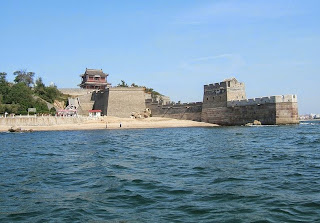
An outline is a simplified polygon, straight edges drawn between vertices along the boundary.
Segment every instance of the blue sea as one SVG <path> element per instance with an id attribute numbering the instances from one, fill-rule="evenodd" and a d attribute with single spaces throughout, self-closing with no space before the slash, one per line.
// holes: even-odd
<path id="1" fill-rule="evenodd" d="M 299 125 L 254 127 L 173 128 L 159 129 L 64 131 L 21 133 L 0 133 L 0 222 L 160 222 L 320 222 L 320 122 L 305 122 Z"/>

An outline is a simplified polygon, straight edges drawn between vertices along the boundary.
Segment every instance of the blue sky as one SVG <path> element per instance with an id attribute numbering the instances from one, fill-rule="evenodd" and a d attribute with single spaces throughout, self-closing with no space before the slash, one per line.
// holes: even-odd
<path id="1" fill-rule="evenodd" d="M 80 81 L 79 75 L 87 68 L 101 69 L 110 74 L 108 81 L 115 85 L 123 79 L 127 82 L 151 87 L 164 94 L 170 96 L 172 100 L 185 102 L 202 101 L 203 84 L 219 82 L 228 77 L 235 77 L 246 84 L 247 98 L 273 95 L 290 94 L 298 94 L 300 114 L 309 113 L 320 113 L 320 72 L 320 1 L 299 1 L 289 0 L 271 1 L 247 0 L 235 1 L 230 0 L 192 1 L 185 0 L 133 1 L 99 1 L 95 0 L 87 1 L 76 0 L 60 1 L 31 1 L 1 0 L 0 5 L 1 10 L 0 17 L 0 70 L 8 73 L 8 79 L 13 80 L 13 71 L 23 69 L 36 72 L 36 76 L 41 76 L 46 84 L 53 82 L 59 87 L 77 87 Z"/>

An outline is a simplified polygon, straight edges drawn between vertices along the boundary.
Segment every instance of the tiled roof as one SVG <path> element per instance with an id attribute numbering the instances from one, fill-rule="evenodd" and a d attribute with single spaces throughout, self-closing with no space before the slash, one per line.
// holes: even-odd
<path id="1" fill-rule="evenodd" d="M 86 69 L 85 74 L 86 75 L 97 75 L 101 77 L 105 77 L 109 75 L 104 73 L 103 73 L 102 69 Z"/>
<path id="2" fill-rule="evenodd" d="M 101 112 L 101 110 L 89 110 L 89 112 Z"/>

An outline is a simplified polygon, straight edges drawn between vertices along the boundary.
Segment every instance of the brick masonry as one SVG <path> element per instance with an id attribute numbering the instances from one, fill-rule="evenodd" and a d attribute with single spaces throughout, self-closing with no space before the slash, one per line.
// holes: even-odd
<path id="1" fill-rule="evenodd" d="M 107 88 L 106 90 L 94 93 L 95 102 L 93 108 L 102 110 L 102 115 L 114 116 L 124 118 L 129 118 L 133 112 L 142 112 L 146 109 L 144 88 L 130 87 L 116 87 L 112 88 Z"/>
<path id="2" fill-rule="evenodd" d="M 219 83 L 211 84 L 204 86 L 203 102 L 182 104 L 176 104 L 160 105 L 153 103 L 150 101 L 146 101 L 146 106 L 151 109 L 153 116 L 176 118 L 177 119 L 185 119 L 212 123 L 222 125 L 244 125 L 248 123 L 253 123 L 254 120 L 258 120 L 265 125 L 288 124 L 295 124 L 299 123 L 298 118 L 298 104 L 296 95 L 285 95 L 246 99 L 245 89 L 245 85 L 232 78 Z"/>
<path id="3" fill-rule="evenodd" d="M 223 125 L 244 125 L 248 123 L 252 123 L 255 119 L 265 125 L 286 124 L 295 124 L 299 123 L 298 118 L 298 110 L 297 95 L 286 95 L 265 97 L 250 99 L 246 99 L 245 94 L 245 89 L 244 84 L 239 82 L 233 78 L 220 83 L 212 84 L 204 86 L 204 92 L 203 105 L 201 117 L 201 121 Z"/>
<path id="4" fill-rule="evenodd" d="M 179 119 L 186 120 L 201 121 L 202 104 L 201 102 L 195 103 L 189 103 L 179 104 L 171 103 L 166 105 L 162 105 L 157 103 L 152 103 L 152 101 L 150 100 L 146 100 L 146 105 L 150 110 L 151 108 L 152 116 L 159 117 L 163 117 Z"/>
<path id="5" fill-rule="evenodd" d="M 118 87 L 108 88 L 104 90 L 91 92 L 68 89 L 65 90 L 73 95 L 82 94 L 79 98 L 84 110 L 92 109 L 101 109 L 103 115 L 113 116 L 127 118 L 134 112 L 143 112 L 147 107 L 151 110 L 152 116 L 199 121 L 213 123 L 221 125 L 244 125 L 257 120 L 266 125 L 285 124 L 295 124 L 299 123 L 298 116 L 298 104 L 296 95 L 285 95 L 246 99 L 245 89 L 245 85 L 232 78 L 219 83 L 204 85 L 203 101 L 194 103 L 173 103 L 165 104 L 153 103 L 151 99 L 146 99 L 144 91 L 144 88 L 126 87 Z"/>

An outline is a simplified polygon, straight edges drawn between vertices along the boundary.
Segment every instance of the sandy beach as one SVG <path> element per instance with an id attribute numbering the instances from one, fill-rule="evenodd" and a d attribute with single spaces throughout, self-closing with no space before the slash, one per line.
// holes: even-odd
<path id="1" fill-rule="evenodd" d="M 23 130 L 44 131 L 79 130 L 85 130 L 108 129 L 131 129 L 154 128 L 164 128 L 187 127 L 214 127 L 219 125 L 213 124 L 193 121 L 187 120 L 180 120 L 168 118 L 154 117 L 143 119 L 120 118 L 107 116 L 95 119 L 87 120 L 80 123 L 67 124 L 45 125 L 30 126 L 18 125 L 14 126 L 2 125 L 0 127 L 0 132 L 6 132 L 10 127 L 16 128 L 20 128 Z"/>

